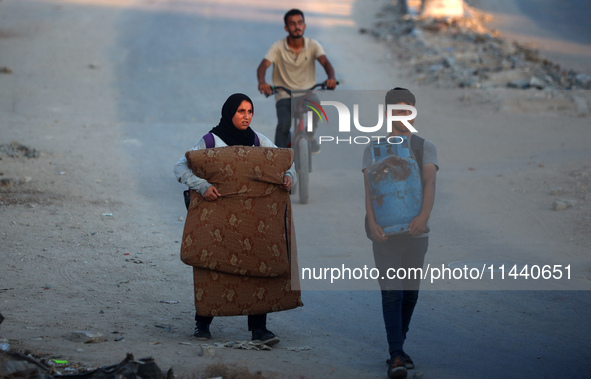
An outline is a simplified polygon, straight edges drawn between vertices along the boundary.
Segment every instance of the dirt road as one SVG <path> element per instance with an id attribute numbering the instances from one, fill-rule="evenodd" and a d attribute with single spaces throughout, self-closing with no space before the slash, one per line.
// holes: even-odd
<path id="1" fill-rule="evenodd" d="M 193 339 L 193 306 L 191 268 L 180 263 L 179 252 L 184 213 L 181 188 L 171 171 L 176 160 L 218 121 L 220 105 L 231 92 L 245 92 L 255 100 L 257 130 L 272 137 L 275 119 L 273 102 L 255 93 L 255 68 L 271 43 L 283 36 L 281 18 L 289 2 L 136 1 L 64 0 L 0 1 L 0 104 L 0 146 L 14 141 L 39 152 L 38 158 L 0 154 L 1 203 L 0 210 L 0 311 L 5 317 L 0 334 L 12 347 L 93 367 L 116 363 L 129 351 L 137 357 L 153 356 L 163 369 L 173 367 L 178 374 L 202 373 L 209 364 L 238 365 L 271 377 L 342 378 L 385 378 L 387 349 L 376 282 L 369 281 L 324 287 L 312 281 L 302 281 L 304 308 L 269 315 L 269 326 L 282 340 L 272 351 L 236 350 L 213 344 L 249 339 L 244 316 L 214 320 L 210 348 Z M 578 377 L 589 371 L 589 291 L 590 199 L 589 114 L 577 114 L 571 93 L 450 90 L 417 84 L 397 71 L 396 52 L 358 28 L 371 28 L 383 1 L 358 2 L 339 0 L 330 3 L 304 2 L 301 7 L 309 14 L 307 35 L 321 40 L 347 90 L 383 90 L 398 85 L 414 88 L 423 112 L 417 120 L 422 135 L 437 144 L 441 169 L 427 263 L 440 267 L 452 264 L 571 265 L 572 280 L 513 282 L 493 280 L 466 283 L 454 280 L 425 283 L 407 345 L 417 365 L 416 374 L 431 378 Z M 301 266 L 328 267 L 372 265 L 371 247 L 363 232 L 363 189 L 360 170 L 362 148 L 326 146 L 315 162 L 310 205 L 293 204 Z M 81 330 L 101 332 L 107 342 L 87 344 L 72 341 L 70 333 Z M 554 211 L 552 203 L 558 198 L 577 201 L 565 211 Z"/>

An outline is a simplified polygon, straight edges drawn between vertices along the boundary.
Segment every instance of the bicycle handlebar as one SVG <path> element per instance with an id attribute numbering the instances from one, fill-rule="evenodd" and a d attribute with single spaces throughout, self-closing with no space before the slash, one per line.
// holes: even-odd
<path id="1" fill-rule="evenodd" d="M 293 92 L 307 92 L 312 91 L 318 88 L 320 88 L 323 90 L 335 90 L 333 89 L 328 89 L 326 86 L 326 81 L 321 83 L 316 83 L 314 86 L 309 89 L 305 90 L 291 90 L 285 87 L 281 86 L 271 86 L 271 90 L 272 90 L 271 94 L 264 96 L 268 97 L 274 94 L 276 94 L 281 90 L 285 92 L 290 95 L 291 98 Z M 339 85 L 340 83 L 341 82 L 337 81 L 336 85 Z"/>

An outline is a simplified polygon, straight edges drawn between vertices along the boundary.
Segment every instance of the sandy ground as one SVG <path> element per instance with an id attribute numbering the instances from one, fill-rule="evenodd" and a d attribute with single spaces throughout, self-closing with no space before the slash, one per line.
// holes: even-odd
<path id="1" fill-rule="evenodd" d="M 124 151 L 138 142 L 123 136 L 116 112 L 118 96 L 111 88 L 117 59 L 109 60 L 101 52 L 115 40 L 113 25 L 119 11 L 134 1 L 110 2 L 118 6 L 81 8 L 69 1 L 0 1 L 0 67 L 6 67 L 0 75 L 0 175 L 0 312 L 7 318 L 0 327 L 0 334 L 14 350 L 34 352 L 38 357 L 66 359 L 71 363 L 65 367 L 94 367 L 116 363 L 130 351 L 137 357 L 153 356 L 164 370 L 173 367 L 177 373 L 204 372 L 204 367 L 214 362 L 248 367 L 271 377 L 379 377 L 385 373 L 382 356 L 372 354 L 371 365 L 342 369 L 365 354 L 361 336 L 335 335 L 332 326 L 338 318 L 314 302 L 326 301 L 321 294 L 309 293 L 307 305 L 294 313 L 293 321 L 305 335 L 286 335 L 277 349 L 265 352 L 203 347 L 192 338 L 192 292 L 189 268 L 178 262 L 179 222 L 163 221 L 157 210 L 149 209 Z M 500 249 L 495 261 L 572 264 L 575 281 L 552 289 L 590 290 L 591 270 L 588 254 L 591 243 L 590 169 L 589 143 L 591 136 L 588 111 L 581 114 L 571 93 L 499 90 L 485 93 L 448 89 L 432 90 L 424 86 L 416 92 L 432 110 L 420 120 L 425 125 L 440 125 L 424 131 L 426 137 L 449 149 L 440 149 L 440 163 L 447 171 L 440 181 L 436 214 L 433 219 L 433 264 L 491 259 L 490 249 Z M 413 77 L 404 77 L 391 62 L 398 52 L 355 30 L 346 35 L 324 36 L 339 52 L 334 54 L 350 86 L 380 88 L 379 78 L 413 85 Z M 218 341 L 249 338 L 242 321 L 229 321 L 213 330 L 221 336 Z M 107 342 L 85 344 L 71 340 L 71 333 L 80 330 L 101 331 Z M 357 26 L 368 28 L 380 4 L 376 1 L 357 15 Z M 300 328 L 309 316 L 309 311 L 324 319 L 327 338 L 321 336 L 323 328 Z M 347 44 L 357 45 L 377 58 L 369 61 L 364 53 L 347 64 Z M 564 198 L 574 205 L 563 211 L 552 210 L 555 199 Z M 370 83 L 360 78 L 359 69 L 379 72 Z M 39 153 L 36 157 L 26 157 L 13 141 Z M 381 328 L 370 335 L 386 343 Z M 462 377 L 447 373 L 439 376 L 433 367 L 431 377 Z M 177 215 L 183 217 L 179 196 Z M 586 92 L 577 96 L 591 102 Z"/>

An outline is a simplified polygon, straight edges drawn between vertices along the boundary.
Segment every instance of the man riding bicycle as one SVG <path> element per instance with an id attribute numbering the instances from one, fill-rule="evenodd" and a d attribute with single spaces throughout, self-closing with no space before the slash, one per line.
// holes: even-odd
<path id="1" fill-rule="evenodd" d="M 273 72 L 272 77 L 273 85 L 285 87 L 291 90 L 307 90 L 316 84 L 316 74 L 315 65 L 316 59 L 322 65 L 328 77 L 326 84 L 327 89 L 334 89 L 337 83 L 333 66 L 326 56 L 322 46 L 315 40 L 303 36 L 306 26 L 303 12 L 297 9 L 292 9 L 286 13 L 284 17 L 285 29 L 288 33 L 287 38 L 279 40 L 272 45 L 256 70 L 260 92 L 268 96 L 273 93 L 271 86 L 266 82 L 265 77 L 268 67 L 273 63 Z M 287 147 L 290 141 L 290 134 L 292 115 L 291 99 L 288 93 L 281 91 L 276 94 L 276 107 L 278 121 L 274 143 L 279 147 Z M 319 153 L 320 147 L 314 137 L 314 132 L 310 132 L 308 136 L 312 153 Z M 315 101 L 315 95 L 311 94 L 308 99 Z M 314 130 L 315 132 L 317 120 L 315 116 L 314 121 Z"/>

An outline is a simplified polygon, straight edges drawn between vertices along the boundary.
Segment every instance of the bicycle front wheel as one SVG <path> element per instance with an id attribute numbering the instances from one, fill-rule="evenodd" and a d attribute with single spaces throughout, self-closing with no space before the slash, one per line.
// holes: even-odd
<path id="1" fill-rule="evenodd" d="M 299 195 L 300 203 L 304 204 L 308 204 L 309 194 L 309 182 L 310 164 L 309 143 L 306 138 L 300 138 L 297 142 L 297 158 L 299 163 L 298 178 Z"/>

